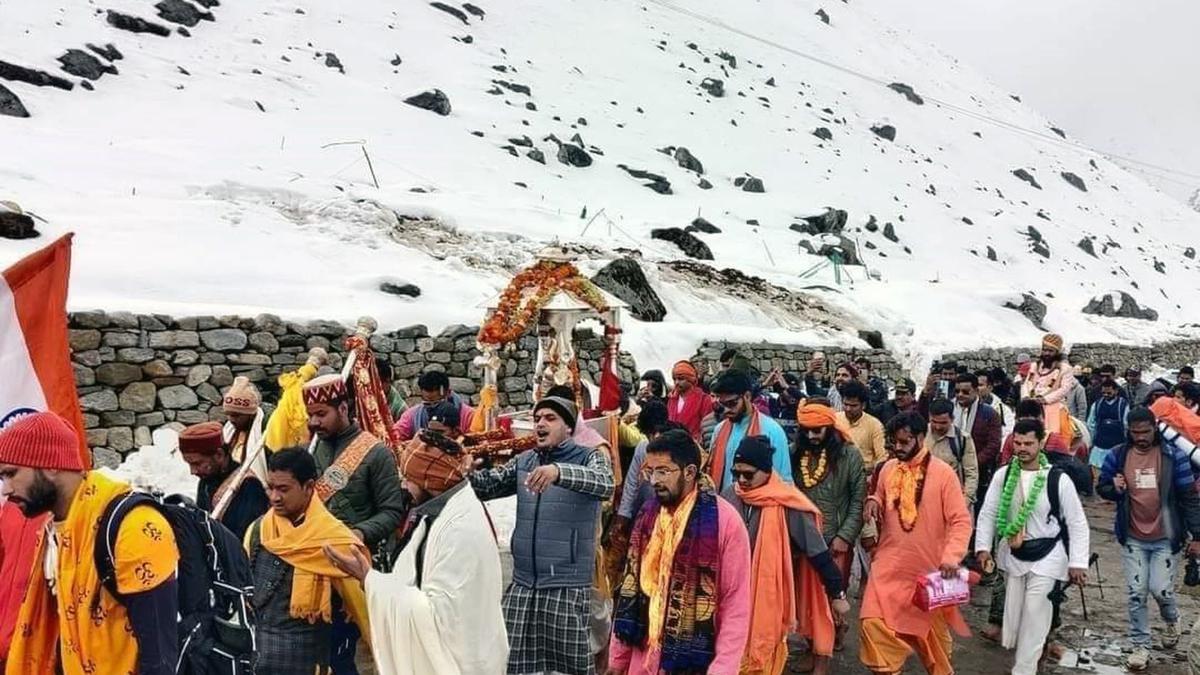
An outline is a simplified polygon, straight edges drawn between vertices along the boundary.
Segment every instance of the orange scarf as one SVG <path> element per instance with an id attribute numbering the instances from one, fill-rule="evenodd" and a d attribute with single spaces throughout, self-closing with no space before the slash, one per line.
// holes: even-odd
<path id="1" fill-rule="evenodd" d="M 735 491 L 743 502 L 760 509 L 758 533 L 753 545 L 752 566 L 752 614 L 748 642 L 742 664 L 744 670 L 761 670 L 772 662 L 776 652 L 787 634 L 792 631 L 810 640 L 814 655 L 832 656 L 834 644 L 834 621 L 829 599 L 818 575 L 805 556 L 798 559 L 799 573 L 794 570 L 787 521 L 787 509 L 812 515 L 820 532 L 823 519 L 818 507 L 792 484 L 784 481 L 773 471 L 768 482 L 757 488 L 746 490 L 735 484 Z"/>
<path id="2" fill-rule="evenodd" d="M 917 499 L 918 488 L 924 478 L 925 470 L 925 458 L 929 453 L 929 449 L 923 446 L 913 458 L 908 461 L 897 460 L 897 468 L 889 474 L 885 494 L 886 498 L 884 508 L 889 503 L 897 501 L 900 521 L 902 525 L 907 523 L 908 528 L 916 523 L 918 507 Z"/>
<path id="3" fill-rule="evenodd" d="M 687 528 L 688 520 L 695 504 L 699 490 L 693 489 L 676 507 L 672 512 L 661 506 L 642 559 L 640 570 L 641 590 L 649 599 L 648 645 L 654 648 L 660 647 L 670 585 L 671 573 L 676 550 Z"/>
<path id="4" fill-rule="evenodd" d="M 719 491 L 723 486 L 725 458 L 733 428 L 735 424 L 734 420 L 725 419 L 721 424 L 713 443 L 713 450 L 709 465 L 710 475 Z M 760 435 L 760 413 L 751 406 L 746 414 L 751 415 L 751 420 L 744 438 Z"/>
<path id="5" fill-rule="evenodd" d="M 47 529 L 39 536 L 30 580 L 21 606 L 5 672 L 11 675 L 54 672 L 57 662 L 65 675 L 84 675 L 90 673 L 131 673 L 137 670 L 138 651 L 127 631 L 128 614 L 124 606 L 101 586 L 93 555 L 97 540 L 97 524 L 108 504 L 131 490 L 128 485 L 89 471 L 77 490 L 63 522 L 48 525 L 57 535 L 56 593 L 52 593 L 43 573 Z M 162 515 L 149 506 L 138 506 L 126 514 L 117 543 L 116 560 L 137 558 L 146 564 L 136 566 L 117 565 L 116 586 L 121 593 L 133 593 L 169 579 L 177 567 L 178 555 L 172 534 Z"/>
<path id="6" fill-rule="evenodd" d="M 291 617 L 314 623 L 319 620 L 329 623 L 332 619 L 332 590 L 336 589 L 351 619 L 365 636 L 370 635 L 364 589 L 357 580 L 333 566 L 322 550 L 323 544 L 338 547 L 356 547 L 369 557 L 370 553 L 342 522 L 333 517 L 318 498 L 313 495 L 301 524 L 297 526 L 271 509 L 262 517 L 260 533 L 262 547 L 281 558 L 294 568 L 289 610 Z"/>

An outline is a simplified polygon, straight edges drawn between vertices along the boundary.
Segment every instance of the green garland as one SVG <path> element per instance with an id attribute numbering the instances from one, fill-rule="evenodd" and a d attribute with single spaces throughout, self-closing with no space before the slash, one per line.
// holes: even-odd
<path id="1" fill-rule="evenodd" d="M 1047 474 L 1044 470 L 1050 466 L 1044 453 L 1039 453 L 1039 473 L 1025 501 L 1019 510 L 1015 521 L 1009 523 L 1009 516 L 1013 496 L 1020 479 L 1020 462 L 1015 458 L 1010 462 L 1007 472 L 997 516 L 997 535 L 1003 538 L 1010 538 L 1023 531 L 1026 522 L 1045 486 L 1047 479 Z"/>

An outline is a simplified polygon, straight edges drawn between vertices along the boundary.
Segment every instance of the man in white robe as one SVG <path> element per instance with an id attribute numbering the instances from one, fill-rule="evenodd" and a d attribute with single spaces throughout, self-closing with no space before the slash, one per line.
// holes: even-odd
<path id="1" fill-rule="evenodd" d="M 1041 457 L 1041 442 L 1046 432 L 1040 420 L 1022 419 L 1016 422 L 1013 433 L 1014 458 L 1006 468 L 997 471 L 992 479 L 979 515 L 975 542 L 977 559 L 985 571 L 992 566 L 992 549 L 996 550 L 996 563 L 1005 572 L 1006 594 L 1002 635 L 1002 646 L 1017 650 L 1012 675 L 1035 675 L 1050 631 L 1055 609 L 1050 596 L 1058 583 L 1084 584 L 1089 558 L 1089 524 L 1070 476 L 1060 475 L 1052 481 L 1050 465 Z M 1003 497 L 1010 472 L 1016 474 L 1006 506 Z M 1049 493 L 1056 487 L 1059 513 L 1053 514 Z M 1023 523 L 1020 514 L 1027 502 L 1032 504 Z"/>
<path id="2" fill-rule="evenodd" d="M 463 477 L 461 455 L 449 454 L 424 442 L 420 436 L 405 447 L 400 461 L 404 487 L 412 496 L 414 505 L 403 529 L 400 552 L 390 575 L 372 569 L 365 556 L 352 557 L 327 548 L 326 553 L 337 565 L 365 582 L 374 658 L 379 672 L 391 675 L 498 675 L 505 672 L 508 656 L 508 638 L 501 608 L 502 576 L 496 536 L 484 507 Z"/>

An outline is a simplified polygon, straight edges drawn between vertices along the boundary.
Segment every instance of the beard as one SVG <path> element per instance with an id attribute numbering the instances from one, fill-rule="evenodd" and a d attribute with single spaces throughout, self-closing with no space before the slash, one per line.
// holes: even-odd
<path id="1" fill-rule="evenodd" d="M 34 478 L 31 484 L 28 498 L 20 498 L 10 497 L 10 501 L 15 501 L 21 511 L 28 519 L 51 511 L 57 500 L 57 490 L 41 471 L 34 473 Z"/>
<path id="2" fill-rule="evenodd" d="M 806 431 L 801 430 L 801 432 L 797 434 L 795 442 L 797 449 L 804 454 L 818 454 L 823 449 L 831 448 L 831 436 L 833 432 L 827 430 L 825 438 L 821 441 L 813 441 L 808 435 Z"/>

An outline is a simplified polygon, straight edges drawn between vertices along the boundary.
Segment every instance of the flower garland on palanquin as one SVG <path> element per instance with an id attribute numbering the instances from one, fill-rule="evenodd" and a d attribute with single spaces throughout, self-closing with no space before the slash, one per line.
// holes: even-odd
<path id="1" fill-rule="evenodd" d="M 551 299 L 557 291 L 565 291 L 602 315 L 607 312 L 609 308 L 598 288 L 581 274 L 573 264 L 543 260 L 517 274 L 502 293 L 497 308 L 480 329 L 477 340 L 484 344 L 506 344 L 514 342 L 523 336 L 538 320 L 540 311 Z"/>

